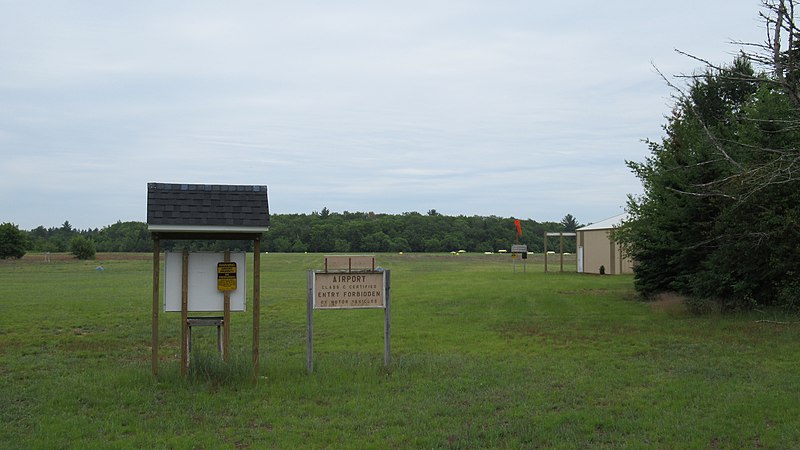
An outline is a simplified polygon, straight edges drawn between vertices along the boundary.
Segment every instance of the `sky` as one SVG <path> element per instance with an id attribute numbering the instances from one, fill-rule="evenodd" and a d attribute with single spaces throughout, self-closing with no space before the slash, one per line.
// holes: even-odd
<path id="1" fill-rule="evenodd" d="M 390 213 L 437 211 L 449 215 L 490 215 L 557 222 L 569 212 L 581 223 L 596 222 L 623 212 L 628 194 L 641 195 L 641 185 L 624 161 L 644 161 L 649 151 L 643 139 L 659 140 L 673 103 L 671 91 L 653 67 L 668 76 L 701 71 L 700 63 L 675 52 L 681 50 L 720 64 L 731 61 L 739 48 L 730 41 L 764 42 L 759 0 L 575 1 L 496 0 L 310 1 L 160 1 L 0 0 L 0 223 L 13 222 L 23 229 L 58 226 L 68 220 L 75 229 L 101 228 L 121 220 L 146 221 L 146 184 L 152 182 L 268 185 L 271 213 L 308 213 L 321 210 Z"/>

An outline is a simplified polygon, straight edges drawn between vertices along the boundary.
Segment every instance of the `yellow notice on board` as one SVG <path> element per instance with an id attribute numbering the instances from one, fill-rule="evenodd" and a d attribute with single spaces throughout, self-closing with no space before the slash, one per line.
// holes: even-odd
<path id="1" fill-rule="evenodd" d="M 234 262 L 219 262 L 217 265 L 217 287 L 219 291 L 235 291 L 237 288 L 237 264 Z"/>

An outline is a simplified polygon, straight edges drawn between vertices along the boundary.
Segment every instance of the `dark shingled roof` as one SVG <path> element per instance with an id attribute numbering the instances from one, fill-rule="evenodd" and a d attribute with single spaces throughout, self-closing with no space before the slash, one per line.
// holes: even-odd
<path id="1" fill-rule="evenodd" d="M 245 227 L 263 228 L 269 226 L 269 215 L 267 186 L 148 183 L 147 218 L 148 225 L 190 226 Z"/>

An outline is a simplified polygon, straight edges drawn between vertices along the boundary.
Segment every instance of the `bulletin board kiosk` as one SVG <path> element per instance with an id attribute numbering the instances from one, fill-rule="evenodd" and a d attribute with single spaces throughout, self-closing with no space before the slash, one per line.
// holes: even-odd
<path id="1" fill-rule="evenodd" d="M 158 320 L 162 305 L 165 313 L 181 313 L 181 374 L 185 376 L 188 367 L 192 328 L 199 326 L 217 326 L 218 350 L 227 360 L 229 341 L 230 313 L 246 311 L 246 254 L 242 252 L 188 252 L 164 252 L 164 296 L 161 304 L 161 242 L 165 240 L 251 240 L 253 252 L 253 280 L 252 303 L 253 323 L 252 358 L 255 378 L 259 371 L 260 291 L 260 243 L 262 233 L 268 230 L 269 222 L 267 186 L 148 183 L 147 220 L 153 243 L 152 374 L 158 375 L 159 351 Z"/>

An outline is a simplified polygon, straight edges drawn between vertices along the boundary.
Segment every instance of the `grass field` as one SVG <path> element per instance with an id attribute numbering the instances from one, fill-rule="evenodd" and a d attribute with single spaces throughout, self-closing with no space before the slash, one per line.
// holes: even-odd
<path id="1" fill-rule="evenodd" d="M 253 383 L 250 376 L 251 312 L 232 315 L 232 362 L 221 365 L 214 351 L 216 335 L 210 328 L 196 331 L 193 367 L 188 380 L 179 377 L 179 314 L 160 314 L 161 362 L 158 380 L 150 375 L 151 277 L 150 255 L 99 256 L 105 271 L 94 270 L 99 263 L 56 259 L 47 264 L 34 255 L 22 261 L 0 261 L 0 448 L 524 448 L 642 448 L 797 448 L 800 443 L 800 328 L 797 317 L 768 312 L 698 316 L 689 315 L 677 299 L 646 303 L 635 300 L 630 276 L 598 276 L 545 272 L 537 258 L 515 272 L 509 255 L 378 255 L 381 265 L 392 270 L 392 365 L 383 368 L 382 310 L 315 311 L 315 372 L 305 373 L 305 270 L 322 267 L 322 255 L 268 254 L 262 257 L 261 377 Z"/>

